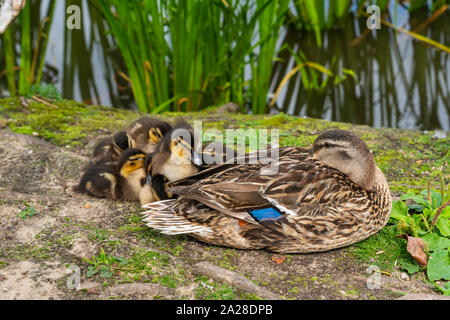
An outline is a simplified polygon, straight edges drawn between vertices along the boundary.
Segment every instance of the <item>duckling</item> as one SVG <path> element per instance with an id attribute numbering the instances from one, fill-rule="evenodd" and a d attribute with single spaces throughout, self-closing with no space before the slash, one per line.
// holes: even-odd
<path id="1" fill-rule="evenodd" d="M 144 166 L 146 170 L 147 176 L 146 183 L 145 187 L 150 189 L 152 193 L 153 197 L 152 201 L 149 201 L 146 199 L 142 200 L 141 203 L 144 201 L 152 202 L 155 201 L 165 200 L 171 198 L 173 194 L 165 192 L 165 183 L 169 181 L 167 179 L 164 175 L 159 174 L 152 176 L 152 171 L 151 167 L 152 161 L 154 154 L 147 154 L 145 159 Z"/>
<path id="2" fill-rule="evenodd" d="M 146 186 L 146 179 L 147 175 L 144 166 L 144 162 L 146 155 L 142 150 L 134 148 L 125 151 L 121 156 L 118 163 L 119 183 L 119 187 L 118 198 L 125 200 L 139 200 L 143 203 L 154 202 L 152 191 L 149 187 Z"/>
<path id="3" fill-rule="evenodd" d="M 74 188 L 78 192 L 92 195 L 97 197 L 115 200 L 119 199 L 126 200 L 138 200 L 143 204 L 155 201 L 154 191 L 146 183 L 146 173 L 144 166 L 145 153 L 138 149 L 126 149 L 121 155 L 118 162 L 100 162 L 87 168 L 82 177 L 79 185 Z"/>
<path id="4" fill-rule="evenodd" d="M 155 150 L 156 146 L 159 142 L 171 129 L 171 125 L 164 121 L 158 119 L 147 117 L 143 117 L 133 122 L 132 122 L 126 130 L 127 133 L 135 143 L 134 147 L 140 149 L 146 153 L 150 153 Z"/>
<path id="5" fill-rule="evenodd" d="M 151 157 L 151 176 L 154 177 L 160 175 L 169 181 L 179 180 L 185 178 L 198 172 L 202 164 L 201 156 L 195 151 L 194 140 L 194 130 L 188 123 L 183 120 L 179 120 L 174 126 L 172 130 L 162 138 Z"/>
<path id="6" fill-rule="evenodd" d="M 254 164 L 222 164 L 206 169 L 186 179 L 186 184 L 181 180 L 166 190 L 179 196 L 176 198 L 144 205 L 144 220 L 148 226 L 167 234 L 180 234 L 187 233 L 200 240 L 211 244 L 243 249 L 267 249 L 274 252 L 293 253 L 321 252 L 350 245 L 367 238 L 382 229 L 389 219 L 392 199 L 385 176 L 377 166 L 371 153 L 364 141 L 350 132 L 342 130 L 330 130 L 319 135 L 310 149 L 295 147 L 283 147 L 279 149 L 278 168 L 277 172 L 262 169 L 271 166 L 260 161 Z"/>
<path id="7" fill-rule="evenodd" d="M 118 173 L 117 162 L 98 162 L 87 167 L 82 176 L 78 185 L 74 187 L 74 191 L 85 194 L 89 194 L 96 197 L 105 198 L 112 200 L 117 200 L 119 190 L 118 187 Z"/>
<path id="8" fill-rule="evenodd" d="M 117 161 L 123 151 L 129 148 L 134 148 L 135 143 L 125 131 L 118 131 L 111 137 L 109 137 L 99 142 L 94 149 L 92 162 L 90 163 L 95 164 L 101 162 Z"/>

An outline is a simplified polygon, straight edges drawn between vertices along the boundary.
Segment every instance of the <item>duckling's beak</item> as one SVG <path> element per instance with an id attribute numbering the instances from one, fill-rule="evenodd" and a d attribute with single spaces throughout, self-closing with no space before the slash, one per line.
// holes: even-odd
<path id="1" fill-rule="evenodd" d="M 151 184 L 151 182 L 152 178 L 150 172 L 147 176 L 146 180 L 146 184 Z"/>
<path id="2" fill-rule="evenodd" d="M 196 166 L 200 166 L 202 165 L 202 161 L 201 157 L 197 152 L 193 151 L 192 156 L 193 162 Z"/>

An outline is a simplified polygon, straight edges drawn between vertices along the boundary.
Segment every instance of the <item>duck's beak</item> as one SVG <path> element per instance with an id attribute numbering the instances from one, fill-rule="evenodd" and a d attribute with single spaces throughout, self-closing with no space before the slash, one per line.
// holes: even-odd
<path id="1" fill-rule="evenodd" d="M 146 184 L 151 184 L 151 180 L 152 180 L 151 174 L 148 174 L 146 180 Z"/>
<path id="2" fill-rule="evenodd" d="M 194 151 L 192 154 L 193 163 L 197 166 L 201 166 L 202 165 L 202 161 L 201 157 L 198 153 Z"/>

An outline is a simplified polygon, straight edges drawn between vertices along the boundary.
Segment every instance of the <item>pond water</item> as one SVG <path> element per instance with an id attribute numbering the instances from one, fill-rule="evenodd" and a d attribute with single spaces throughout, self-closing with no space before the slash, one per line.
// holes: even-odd
<path id="1" fill-rule="evenodd" d="M 450 131 L 450 54 L 438 50 L 415 41 L 409 36 L 383 26 L 380 30 L 366 31 L 366 20 L 350 17 L 340 29 L 322 31 L 323 43 L 322 47 L 317 46 L 315 35 L 311 32 L 302 32 L 286 27 L 281 34 L 279 41 L 280 47 L 286 43 L 295 50 L 301 50 L 309 61 L 314 61 L 331 69 L 336 66 L 340 69 L 351 69 L 357 78 L 350 77 L 337 86 L 330 83 L 321 90 L 304 88 L 300 74 L 291 78 L 283 88 L 272 112 L 283 112 L 293 115 L 305 116 L 379 127 L 392 127 L 427 130 L 440 129 Z M 118 74 L 127 72 L 119 51 L 115 47 L 113 39 L 106 31 L 108 27 L 101 15 L 88 1 L 58 1 L 56 7 L 46 56 L 45 81 L 52 83 L 62 92 L 63 97 L 90 104 L 99 104 L 123 108 L 137 108 L 127 82 Z M 448 9 L 442 16 L 422 29 L 421 34 L 450 47 L 450 13 Z M 285 49 L 280 52 L 273 72 L 272 91 L 276 89 L 285 75 L 295 66 L 295 61 Z M 412 31 L 429 17 L 430 13 L 422 11 L 410 15 L 406 9 L 399 8 L 396 24 Z M 69 4 L 82 5 L 82 30 L 69 30 L 65 27 L 66 9 Z M 42 0 L 40 4 L 35 0 L 34 20 L 44 17 L 49 0 Z M 4 86 L 4 81 L 0 81 L 0 86 Z"/>

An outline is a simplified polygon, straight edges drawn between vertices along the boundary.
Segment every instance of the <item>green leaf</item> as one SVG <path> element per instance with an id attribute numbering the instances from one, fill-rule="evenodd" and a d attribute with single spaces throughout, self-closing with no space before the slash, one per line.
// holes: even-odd
<path id="1" fill-rule="evenodd" d="M 96 267 L 94 266 L 88 266 L 88 268 L 86 276 L 88 278 L 94 276 L 96 274 L 97 274 L 98 271 Z"/>
<path id="2" fill-rule="evenodd" d="M 430 257 L 428 262 L 427 271 L 428 278 L 432 281 L 435 281 L 441 279 L 450 280 L 450 258 L 448 250 L 436 250 Z"/>
<path id="3" fill-rule="evenodd" d="M 447 208 L 443 209 L 436 223 L 436 227 L 437 227 L 441 234 L 447 237 L 450 237 L 450 207 L 445 207 Z"/>
<path id="4" fill-rule="evenodd" d="M 410 192 L 400 197 L 401 200 L 413 200 L 417 204 L 421 205 L 425 207 L 429 207 L 430 205 L 428 201 L 424 199 L 424 197 L 420 195 L 416 195 L 414 192 Z"/>
<path id="5" fill-rule="evenodd" d="M 390 217 L 393 219 L 400 221 L 404 221 L 408 223 L 409 224 L 411 224 L 412 219 L 408 214 L 408 208 L 404 202 L 400 201 L 394 201 L 393 203 L 391 212 Z"/>
<path id="6" fill-rule="evenodd" d="M 411 259 L 405 259 L 401 258 L 399 261 L 401 268 L 408 271 L 409 275 L 418 271 L 420 267 L 417 262 Z"/>
<path id="7" fill-rule="evenodd" d="M 444 250 L 450 247 L 450 239 L 443 237 L 442 237 L 435 233 L 430 233 L 422 237 L 427 243 L 428 245 L 428 251 Z"/>
<path id="8" fill-rule="evenodd" d="M 106 278 L 110 278 L 113 274 L 112 269 L 111 271 L 110 267 L 106 266 L 102 266 L 100 272 L 100 276 Z"/>
<path id="9" fill-rule="evenodd" d="M 420 214 L 415 214 L 417 215 L 413 215 L 413 217 L 415 229 L 418 235 L 423 235 L 427 234 L 426 228 L 423 222 L 422 217 Z"/>
<path id="10" fill-rule="evenodd" d="M 442 201 L 442 197 L 441 193 L 434 190 L 431 190 L 432 208 L 437 208 L 441 205 Z M 426 198 L 428 197 L 428 190 L 423 190 L 421 193 L 425 199 Z"/>

